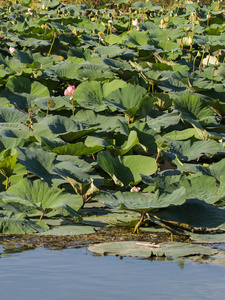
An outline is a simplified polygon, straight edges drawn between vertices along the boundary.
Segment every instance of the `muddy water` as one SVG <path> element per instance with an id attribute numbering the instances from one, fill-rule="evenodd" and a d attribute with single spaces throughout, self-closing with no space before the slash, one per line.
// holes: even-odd
<path id="1" fill-rule="evenodd" d="M 135 258 L 122 258 L 111 256 L 94 256 L 84 248 L 78 249 L 66 249 L 58 251 L 41 248 L 14 254 L 1 254 L 0 259 L 0 275 L 1 299 L 8 300 L 16 299 L 19 300 L 30 300 L 43 299 L 50 300 L 67 299 L 65 300 L 76 299 L 111 300 L 156 299 L 224 299 L 225 267 L 220 265 L 206 264 L 199 264 L 191 262 L 146 260 Z"/>

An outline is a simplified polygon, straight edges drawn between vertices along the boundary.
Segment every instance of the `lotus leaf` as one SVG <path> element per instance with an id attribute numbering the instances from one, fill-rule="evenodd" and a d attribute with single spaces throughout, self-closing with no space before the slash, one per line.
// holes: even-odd
<path id="1" fill-rule="evenodd" d="M 24 218 L 25 214 L 16 214 L 10 213 L 10 215 L 5 214 L 1 212 L 0 215 L 0 232 L 4 234 L 31 234 L 39 232 L 43 232 L 49 229 L 45 226 L 42 226 L 37 224 L 36 222 L 28 220 Z"/>
<path id="2" fill-rule="evenodd" d="M 121 192 L 111 193 L 107 192 L 101 193 L 95 197 L 98 200 L 113 208 L 129 210 L 138 212 L 142 214 L 148 212 L 154 215 L 154 210 L 163 208 L 175 205 L 179 205 L 183 204 L 186 200 L 186 193 L 185 188 L 181 187 L 172 193 L 165 193 L 157 191 L 155 194 L 142 193 L 128 192 Z"/>
<path id="3" fill-rule="evenodd" d="M 134 185 L 140 182 L 141 178 L 140 173 L 146 174 L 150 175 L 155 173 L 157 169 L 156 161 L 152 158 L 139 155 L 134 156 L 134 155 L 113 158 L 108 152 L 104 151 L 99 153 L 97 157 L 97 160 L 100 167 L 111 176 L 116 185 L 123 187 L 125 187 L 132 183 Z"/>
<path id="4" fill-rule="evenodd" d="M 181 243 L 177 242 L 171 243 L 164 243 L 156 245 L 146 242 L 138 241 L 140 242 L 131 242 L 123 241 L 121 242 L 112 242 L 96 244 L 89 246 L 88 250 L 96 253 L 102 255 L 112 255 L 142 257 L 163 256 L 175 258 L 192 256 L 195 255 L 206 255 L 208 256 L 216 254 L 217 250 L 211 248 L 193 244 L 187 243 Z"/>
<path id="5" fill-rule="evenodd" d="M 31 208 L 32 210 L 32 214 L 39 212 L 42 219 L 43 215 L 52 211 L 54 212 L 54 215 L 60 214 L 62 216 L 66 216 L 72 217 L 75 222 L 80 222 L 81 218 L 76 211 L 67 204 L 67 201 L 74 197 L 73 195 L 66 193 L 63 190 L 55 188 L 50 188 L 47 183 L 43 182 L 42 180 L 38 180 L 32 181 L 26 178 L 21 180 L 16 184 L 12 186 L 5 192 L 1 192 L 0 196 L 5 203 L 18 204 L 23 207 L 24 212 L 26 212 L 26 207 L 28 207 L 28 215 Z M 79 199 L 73 206 L 78 210 L 82 203 Z"/>
<path id="6" fill-rule="evenodd" d="M 20 147 L 22 148 L 17 148 L 17 158 L 19 162 L 23 165 L 31 172 L 41 178 L 42 178 L 48 182 L 52 180 L 53 176 L 50 174 L 50 170 L 56 158 L 56 154 L 50 153 L 41 149 L 37 149 L 33 148 L 30 148 L 32 149 Z"/>

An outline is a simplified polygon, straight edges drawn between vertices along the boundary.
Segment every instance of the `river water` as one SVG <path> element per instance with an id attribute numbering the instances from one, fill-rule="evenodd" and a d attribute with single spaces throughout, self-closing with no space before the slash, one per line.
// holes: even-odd
<path id="1" fill-rule="evenodd" d="M 5 300 L 35 300 L 43 299 L 47 300 L 70 299 L 114 300 L 159 299 L 199 299 L 224 299 L 225 291 L 225 267 L 221 265 L 207 264 L 201 264 L 192 262 L 174 261 L 161 261 L 124 257 L 123 259 L 113 256 L 95 256 L 89 252 L 85 248 L 75 249 L 67 249 L 58 251 L 41 248 L 38 248 L 33 250 L 11 254 L 1 254 L 0 259 L 0 299 Z"/>

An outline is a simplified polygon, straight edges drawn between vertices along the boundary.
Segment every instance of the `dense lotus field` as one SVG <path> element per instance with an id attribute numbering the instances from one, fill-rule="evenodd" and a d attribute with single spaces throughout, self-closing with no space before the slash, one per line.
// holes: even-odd
<path id="1" fill-rule="evenodd" d="M 225 148 L 225 21 L 224 6 L 219 2 L 214 2 L 208 7 L 199 3 L 177 4 L 173 7 L 162 7 L 150 2 L 135 2 L 131 4 L 124 0 L 95 9 L 82 5 L 63 4 L 55 0 L 40 3 L 23 0 L 20 4 L 16 3 L 0 7 L 0 172 L 0 233 L 32 233 L 50 231 L 61 224 L 80 224 L 84 228 L 110 224 L 131 227 L 137 232 L 140 226 L 160 226 L 174 233 L 219 236 L 225 241 Z"/>

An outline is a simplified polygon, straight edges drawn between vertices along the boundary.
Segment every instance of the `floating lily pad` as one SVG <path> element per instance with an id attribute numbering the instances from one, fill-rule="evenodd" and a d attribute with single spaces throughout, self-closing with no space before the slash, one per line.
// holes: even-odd
<path id="1" fill-rule="evenodd" d="M 89 246 L 88 250 L 95 253 L 103 255 L 114 255 L 125 256 L 144 257 L 163 256 L 175 258 L 192 256 L 195 255 L 203 255 L 210 256 L 216 254 L 217 250 L 211 248 L 193 244 L 183 243 L 173 242 L 175 243 L 168 243 L 160 244 L 156 245 L 145 242 L 116 242 L 102 243 Z"/>

